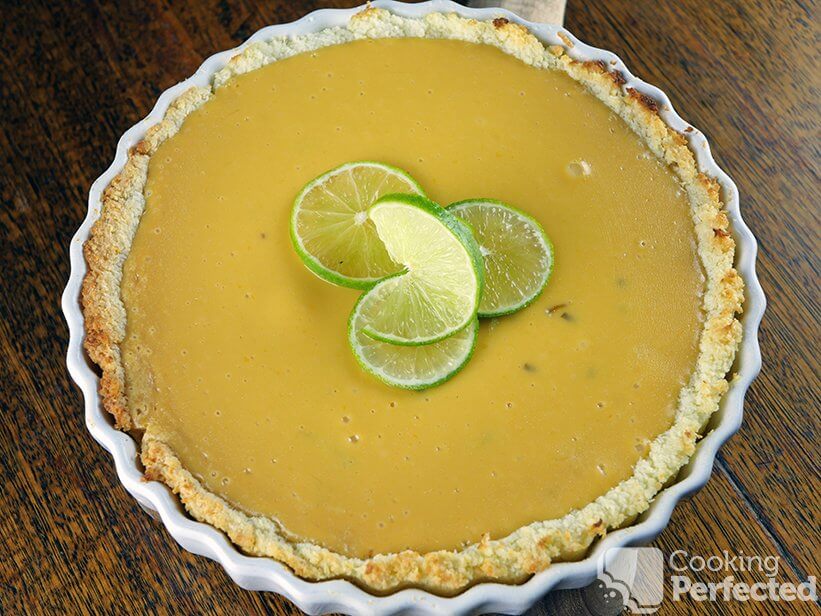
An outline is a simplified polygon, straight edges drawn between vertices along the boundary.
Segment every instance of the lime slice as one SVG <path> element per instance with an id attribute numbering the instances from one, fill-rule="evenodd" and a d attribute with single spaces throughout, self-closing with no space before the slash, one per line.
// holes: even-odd
<path id="1" fill-rule="evenodd" d="M 366 161 L 349 163 L 331 170 L 308 183 L 296 197 L 291 214 L 290 231 L 292 242 L 298 254 L 307 267 L 321 278 L 338 285 L 363 289 L 370 287 L 377 281 L 402 269 L 391 259 L 367 214 L 368 208 L 381 196 L 392 193 L 424 194 L 421 187 L 404 171 L 384 164 Z"/>
<path id="2" fill-rule="evenodd" d="M 407 389 L 421 390 L 438 385 L 450 379 L 465 366 L 473 354 L 478 334 L 478 320 L 474 317 L 473 322 L 449 338 L 432 344 L 412 346 L 402 346 L 378 341 L 363 333 L 362 328 L 363 321 L 360 315 L 360 307 L 362 303 L 360 298 L 349 319 L 348 337 L 350 346 L 357 361 L 363 369 L 389 385 Z"/>
<path id="3" fill-rule="evenodd" d="M 420 345 L 439 341 L 456 333 L 473 321 L 478 307 L 483 285 L 482 256 L 469 228 L 439 205 L 421 196 L 396 194 L 382 197 L 370 209 L 368 214 L 391 259 L 405 267 L 403 272 L 380 281 L 362 297 L 358 305 L 363 332 L 374 339 L 399 345 Z"/>
<path id="4" fill-rule="evenodd" d="M 479 245 L 484 260 L 485 286 L 478 313 L 480 317 L 492 317 L 510 314 L 527 306 L 542 292 L 550 276 L 553 265 L 553 250 L 552 245 L 539 223 L 531 217 L 503 203 L 486 198 L 459 202 L 451 205 L 448 210 L 469 224 Z"/>

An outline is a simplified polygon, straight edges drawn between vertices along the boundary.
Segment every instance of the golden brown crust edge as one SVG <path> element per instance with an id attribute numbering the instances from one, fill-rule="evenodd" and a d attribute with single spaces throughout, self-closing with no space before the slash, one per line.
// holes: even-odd
<path id="1" fill-rule="evenodd" d="M 126 314 L 119 294 L 122 270 L 142 213 L 149 158 L 161 143 L 176 133 L 186 116 L 209 99 L 213 91 L 234 76 L 296 53 L 360 38 L 416 36 L 451 38 L 493 45 L 531 65 L 565 71 L 621 116 L 676 173 L 688 194 L 695 224 L 699 255 L 707 277 L 704 301 L 705 320 L 696 367 L 690 383 L 682 390 L 674 426 L 653 441 L 646 456 L 636 464 L 634 475 L 588 505 L 557 520 L 535 522 L 500 540 L 484 540 L 459 551 L 438 551 L 424 554 L 408 551 L 362 559 L 351 558 L 310 543 L 294 541 L 270 518 L 248 516 L 205 488 L 148 427 L 140 447 L 147 478 L 162 481 L 178 494 L 191 515 L 224 531 L 235 544 L 249 554 L 272 557 L 290 566 L 300 576 L 313 580 L 344 577 L 370 589 L 383 592 L 413 585 L 449 595 L 483 580 L 519 582 L 556 561 L 581 557 L 594 539 L 633 520 L 688 460 L 703 429 L 728 387 L 727 378 L 742 332 L 736 315 L 741 312 L 743 282 L 733 267 L 734 245 L 716 181 L 700 173 L 685 138 L 663 123 L 655 100 L 625 86 L 624 76 L 599 62 L 578 62 L 566 55 L 568 45 L 546 48 L 526 29 L 501 18 L 486 23 L 437 12 L 419 20 L 402 18 L 380 9 L 369 9 L 355 16 L 347 27 L 329 29 L 315 34 L 255 43 L 215 74 L 212 87 L 189 89 L 174 101 L 161 121 L 129 152 L 128 162 L 103 193 L 101 214 L 83 248 L 88 267 L 81 294 L 86 331 L 85 347 L 91 358 L 101 368 L 100 397 L 120 429 L 145 428 L 130 412 L 125 392 L 125 377 L 119 346 L 125 336 Z"/>
<path id="2" fill-rule="evenodd" d="M 85 334 L 84 347 L 91 358 L 102 370 L 99 391 L 105 409 L 114 416 L 117 428 L 127 430 L 136 427 L 128 407 L 125 391 L 125 377 L 119 346 L 125 337 L 126 313 L 119 294 L 123 266 L 128 255 L 144 206 L 143 188 L 145 184 L 150 157 L 161 143 L 177 132 L 187 115 L 210 98 L 211 88 L 190 88 L 171 104 L 162 121 L 149 129 L 143 139 L 130 149 L 125 167 L 103 191 L 100 216 L 91 228 L 88 240 L 83 244 L 83 251 L 88 269 L 81 288 L 81 304 L 84 317 Z"/>

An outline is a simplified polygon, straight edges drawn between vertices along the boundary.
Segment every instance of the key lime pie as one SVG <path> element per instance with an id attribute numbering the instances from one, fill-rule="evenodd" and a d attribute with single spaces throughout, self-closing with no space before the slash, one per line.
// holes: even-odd
<path id="1" fill-rule="evenodd" d="M 148 130 L 104 194 L 102 212 L 84 249 L 89 269 L 83 289 L 87 352 L 102 370 L 100 393 L 117 426 L 138 438 L 146 477 L 170 485 L 193 517 L 217 527 L 247 554 L 275 558 L 306 579 L 346 578 L 376 593 L 413 585 L 449 595 L 480 581 L 521 582 L 556 561 L 581 558 L 595 539 L 632 521 L 686 462 L 725 390 L 740 335 L 742 282 L 733 267 L 734 244 L 715 180 L 700 174 L 685 138 L 662 122 L 656 102 L 630 88 L 606 64 L 574 61 L 565 47 L 546 47 L 525 29 L 504 19 L 483 22 L 437 13 L 416 20 L 369 8 L 340 28 L 253 43 L 214 76 L 210 86 L 189 89 L 171 104 L 162 122 Z"/>

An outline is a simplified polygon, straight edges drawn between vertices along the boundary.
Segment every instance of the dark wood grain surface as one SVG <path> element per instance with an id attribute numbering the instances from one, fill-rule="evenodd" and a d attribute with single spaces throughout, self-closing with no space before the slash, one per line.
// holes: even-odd
<path id="1" fill-rule="evenodd" d="M 221 0 L 187 4 L 165 0 L 113 3 L 100 1 L 34 2 L 2 2 L 0 12 L 0 366 L 0 613 L 172 613 L 285 614 L 299 611 L 277 595 L 247 592 L 234 585 L 219 565 L 185 552 L 119 485 L 110 457 L 85 432 L 80 391 L 70 382 L 63 364 L 68 335 L 59 310 L 59 297 L 68 275 L 67 243 L 85 214 L 88 186 L 111 162 L 118 136 L 147 113 L 162 90 L 193 73 L 207 55 L 236 45 L 263 25 L 290 21 L 318 7 L 354 3 Z M 667 554 L 677 549 L 707 556 L 725 551 L 778 556 L 780 581 L 799 581 L 818 574 L 819 550 L 819 344 L 819 124 L 818 9 L 813 3 L 751 0 L 612 0 L 608 2 L 570 0 L 565 25 L 584 41 L 615 51 L 637 75 L 667 91 L 681 115 L 706 132 L 719 162 L 739 184 L 743 214 L 761 242 L 758 271 L 770 302 L 761 331 L 765 368 L 747 396 L 745 425 L 718 456 L 712 481 L 702 491 L 676 509 L 670 525 L 655 543 Z M 532 613 L 590 614 L 591 591 L 563 591 L 547 596 Z M 817 612 L 817 605 L 716 603 L 708 609 L 721 613 Z M 709 608 L 691 601 L 663 605 L 662 614 L 686 614 Z M 723 576 L 707 573 L 696 578 L 718 582 Z M 739 579 L 761 578 L 760 574 L 740 574 Z"/>

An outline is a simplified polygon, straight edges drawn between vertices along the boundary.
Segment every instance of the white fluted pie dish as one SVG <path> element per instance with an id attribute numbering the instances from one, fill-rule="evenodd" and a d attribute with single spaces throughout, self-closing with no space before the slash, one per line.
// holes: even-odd
<path id="1" fill-rule="evenodd" d="M 431 2 L 407 7 L 399 3 L 374 3 L 401 16 L 413 18 L 432 13 L 453 13 L 485 20 L 501 17 L 529 28 L 544 44 L 562 47 L 570 57 L 585 62 L 599 63 L 623 76 L 622 88 L 631 89 L 655 103 L 657 113 L 669 127 L 686 136 L 700 171 L 718 180 L 737 247 L 735 265 L 746 284 L 747 293 L 742 321 L 744 330 L 743 341 L 737 357 L 737 374 L 710 425 L 712 430 L 699 442 L 695 453 L 675 483 L 658 494 L 648 511 L 633 526 L 612 532 L 595 544 L 586 559 L 572 563 L 555 563 L 522 585 L 480 584 L 448 599 L 418 590 L 403 590 L 384 597 L 375 597 L 346 581 L 307 582 L 273 560 L 243 555 L 221 533 L 210 526 L 193 521 L 183 511 L 177 498 L 161 483 L 144 481 L 135 443 L 129 436 L 114 429 L 102 408 L 98 394 L 98 376 L 82 352 L 83 319 L 79 304 L 80 284 L 87 272 L 81 249 L 98 214 L 103 189 L 125 166 L 129 150 L 144 137 L 149 126 L 159 123 L 170 104 L 191 86 L 206 86 L 233 56 L 253 42 L 280 36 L 301 35 L 344 24 L 361 9 L 318 11 L 295 23 L 263 29 L 238 49 L 224 52 L 207 60 L 194 76 L 164 93 L 152 113 L 122 137 L 113 166 L 91 187 L 89 215 L 71 244 L 72 275 L 62 301 L 71 332 L 68 362 L 71 373 L 85 393 L 87 425 L 95 438 L 113 454 L 120 479 L 145 509 L 156 511 L 177 541 L 191 551 L 218 560 L 242 587 L 278 592 L 290 598 L 307 612 L 341 611 L 355 613 L 390 613 L 407 610 L 424 612 L 521 611 L 551 588 L 577 586 L 589 583 L 595 575 L 597 558 L 606 548 L 643 542 L 657 535 L 666 524 L 676 501 L 708 480 L 716 450 L 738 427 L 741 422 L 743 395 L 760 366 L 756 332 L 765 303 L 754 273 L 755 242 L 739 215 L 737 191 L 729 178 L 715 165 L 703 136 L 674 113 L 665 94 L 633 77 L 613 55 L 584 45 L 559 28 L 529 24 L 507 13 L 492 9 L 477 11 L 446 2 Z"/>

